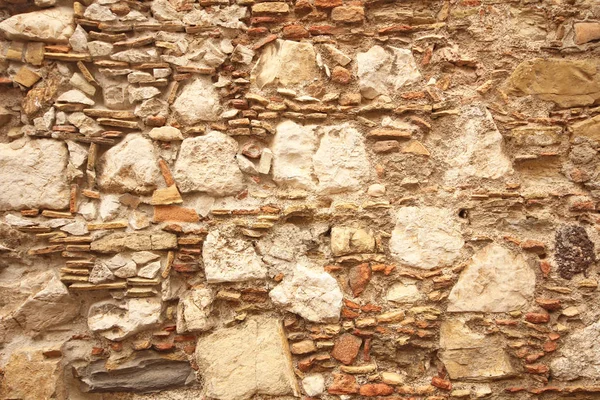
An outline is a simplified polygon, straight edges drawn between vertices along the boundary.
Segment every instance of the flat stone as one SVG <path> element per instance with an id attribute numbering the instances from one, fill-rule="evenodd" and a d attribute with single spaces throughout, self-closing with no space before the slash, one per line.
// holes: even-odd
<path id="1" fill-rule="evenodd" d="M 362 339 L 356 336 L 346 333 L 338 338 L 335 343 L 331 355 L 332 357 L 346 365 L 352 364 L 358 355 L 359 350 L 362 343 Z"/>
<path id="2" fill-rule="evenodd" d="M 66 323 L 76 318 L 79 312 L 79 305 L 77 301 L 71 297 L 67 288 L 58 278 L 53 277 L 41 290 L 28 298 L 16 311 L 13 317 L 24 330 L 43 331 L 52 327 Z"/>
<path id="3" fill-rule="evenodd" d="M 267 270 L 261 259 L 257 254 L 251 242 L 240 239 L 225 236 L 225 234 L 217 230 L 212 230 L 208 234 L 203 244 L 203 248 L 202 253 L 206 278 L 209 283 L 226 282 L 235 282 L 262 279 L 266 277 Z"/>
<path id="4" fill-rule="evenodd" d="M 177 326 L 176 324 L 177 333 L 182 334 L 188 332 L 203 332 L 212 329 L 215 323 L 210 316 L 213 307 L 211 307 L 214 297 L 212 290 L 208 288 L 193 288 L 180 296 L 180 300 L 177 307 Z"/>
<path id="5" fill-rule="evenodd" d="M 140 331 L 154 326 L 160 321 L 162 308 L 162 303 L 160 299 L 156 298 L 131 298 L 123 301 L 113 300 L 103 300 L 92 304 L 90 307 L 87 320 L 89 329 L 112 341 L 119 341 L 131 336 Z"/>
<path id="6" fill-rule="evenodd" d="M 156 151 L 151 141 L 138 134 L 131 134 L 118 144 L 110 148 L 99 160 L 99 168 L 98 183 L 101 188 L 105 190 L 121 193 L 126 192 L 131 192 L 139 194 L 147 194 L 152 192 L 156 188 L 160 175 Z"/>
<path id="7" fill-rule="evenodd" d="M 600 115 L 578 122 L 572 125 L 571 128 L 574 137 L 581 137 L 589 139 L 596 142 L 600 142 Z"/>
<path id="8" fill-rule="evenodd" d="M 195 356 L 199 369 L 203 375 L 205 396 L 221 400 L 241 400 L 248 399 L 256 395 L 273 396 L 283 396 L 287 395 L 300 396 L 293 370 L 287 342 L 280 322 L 274 319 L 256 316 L 251 318 L 241 326 L 220 329 L 212 334 L 199 338 L 196 348 Z"/>
<path id="9" fill-rule="evenodd" d="M 516 68 L 509 79 L 508 86 L 514 94 L 537 95 L 540 99 L 557 103 L 561 107 L 566 108 L 593 105 L 600 97 L 600 63 L 596 60 L 590 58 L 583 60 L 549 59 L 534 59 L 525 61 Z"/>
<path id="10" fill-rule="evenodd" d="M 183 135 L 179 129 L 171 126 L 165 126 L 161 127 L 153 128 L 149 133 L 150 138 L 161 141 L 173 141 L 184 140 Z"/>
<path id="11" fill-rule="evenodd" d="M 268 85 L 294 86 L 302 84 L 308 84 L 320 76 L 316 61 L 316 53 L 311 43 L 283 40 L 277 40 L 262 49 L 261 55 L 251 73 L 251 81 L 257 85 L 260 89 Z"/>
<path id="12" fill-rule="evenodd" d="M 91 243 L 91 250 L 102 253 L 112 253 L 121 252 L 129 250 L 134 251 L 161 250 L 177 249 L 177 235 L 164 232 L 125 233 L 119 232 L 101 238 Z"/>
<path id="13" fill-rule="evenodd" d="M 547 127 L 541 126 L 529 126 L 525 127 L 520 127 L 511 130 L 511 134 L 516 144 L 520 146 L 550 146 L 560 143 L 560 135 L 562 131 L 562 127 L 554 126 Z"/>
<path id="14" fill-rule="evenodd" d="M 390 95 L 395 93 L 403 86 L 417 82 L 421 79 L 421 75 L 417 67 L 414 57 L 409 49 L 390 47 L 386 49 L 380 46 L 376 45 L 364 53 L 357 53 L 357 60 L 359 84 L 362 96 L 368 99 L 372 99 L 380 95 Z"/>
<path id="15" fill-rule="evenodd" d="M 277 125 L 272 147 L 273 155 L 273 162 L 272 169 L 273 179 L 277 184 L 303 189 L 309 189 L 314 188 L 312 156 L 316 150 L 318 144 L 315 132 L 317 126 L 303 126 L 288 120 Z"/>
<path id="16" fill-rule="evenodd" d="M 139 276 L 145 278 L 151 279 L 155 278 L 162 267 L 160 260 L 158 260 L 150 263 L 140 268 L 137 274 Z"/>
<path id="17" fill-rule="evenodd" d="M 273 13 L 277 14 L 282 13 L 289 13 L 289 5 L 284 2 L 265 2 L 252 5 L 252 13 Z"/>
<path id="18" fill-rule="evenodd" d="M 415 303 L 423 299 L 423 295 L 415 284 L 406 284 L 399 282 L 392 285 L 388 290 L 386 298 L 388 302 L 399 303 Z"/>
<path id="19" fill-rule="evenodd" d="M 338 321 L 342 303 L 342 293 L 336 280 L 321 268 L 310 266 L 305 261 L 301 261 L 295 267 L 291 274 L 286 275 L 281 283 L 268 293 L 273 302 L 291 312 L 298 314 L 309 321 L 318 322 Z"/>
<path id="20" fill-rule="evenodd" d="M 135 352 L 133 356 L 127 359 L 110 369 L 106 369 L 106 360 L 98 360 L 82 367 L 76 368 L 83 392 L 147 392 L 177 388 L 193 382 L 195 375 L 187 359 L 168 354 L 161 354 L 148 350 Z"/>
<path id="21" fill-rule="evenodd" d="M 73 14 L 73 7 L 57 7 L 44 10 L 18 14 L 12 16 L 0 22 L 0 30 L 9 40 L 39 41 L 49 43 L 67 43 L 69 38 L 73 33 L 75 28 Z"/>
<path id="22" fill-rule="evenodd" d="M 461 232 L 461 228 L 455 216 L 449 210 L 435 207 L 403 207 L 396 214 L 396 224 L 390 240 L 390 250 L 397 261 L 416 268 L 431 269 L 441 266 L 451 265 L 460 255 L 464 242 Z"/>
<path id="23" fill-rule="evenodd" d="M 76 89 L 72 89 L 60 95 L 56 100 L 57 102 L 62 103 L 66 103 L 81 104 L 91 106 L 95 105 L 95 101 L 86 96 L 84 93 Z"/>
<path id="24" fill-rule="evenodd" d="M 507 312 L 523 308 L 528 305 L 533 297 L 535 286 L 535 273 L 523 255 L 512 252 L 500 245 L 492 243 L 474 254 L 470 262 L 462 273 L 458 281 L 453 288 L 448 298 L 449 302 L 447 310 L 451 312 Z"/>
<path id="25" fill-rule="evenodd" d="M 474 332 L 463 321 L 450 319 L 442 322 L 440 329 L 440 349 L 439 356 L 445 367 L 451 379 L 470 381 L 486 381 L 511 377 L 517 374 L 511 364 L 509 355 L 504 349 L 504 345 L 499 338 Z"/>
<path id="26" fill-rule="evenodd" d="M 320 128 L 321 138 L 319 147 L 313 157 L 314 172 L 318 181 L 317 191 L 324 194 L 334 194 L 357 190 L 371 178 L 371 167 L 368 159 L 362 134 L 349 124 L 343 124 Z"/>
<path id="27" fill-rule="evenodd" d="M 580 378 L 598 379 L 600 375 L 600 320 L 588 326 L 578 329 L 572 333 L 565 339 L 560 340 L 563 342 L 558 351 L 558 355 L 550 363 L 552 377 L 568 381 Z"/>
<path id="28" fill-rule="evenodd" d="M 596 40 L 600 39 L 600 23 L 596 22 L 583 22 L 574 24 L 575 38 L 575 43 L 579 45 L 587 43 Z"/>
<path id="29" fill-rule="evenodd" d="M 210 195 L 222 197 L 236 194 L 244 189 L 243 176 L 235 161 L 238 145 L 234 139 L 220 132 L 212 131 L 205 135 L 193 138 L 188 138 L 183 141 L 173 170 L 173 174 L 178 186 L 182 193 L 195 192 L 204 192 Z"/>
<path id="30" fill-rule="evenodd" d="M 504 150 L 503 138 L 496 125 L 489 111 L 485 108 L 468 106 L 462 109 L 455 121 L 456 131 L 462 133 L 449 140 L 446 132 L 434 132 L 443 137 L 448 146 L 447 150 L 444 150 L 445 161 L 449 166 L 444 176 L 446 183 L 454 185 L 470 178 L 499 179 L 513 172 L 512 162 Z"/>
<path id="31" fill-rule="evenodd" d="M 47 139 L 30 140 L 19 146 L 14 142 L 10 144 L 0 143 L 0 187 L 4 188 L 0 193 L 0 210 L 18 210 L 28 208 L 43 208 L 59 210 L 68 207 L 70 190 L 66 180 L 66 171 L 68 159 L 67 147 L 63 142 Z"/>
<path id="32" fill-rule="evenodd" d="M 219 96 L 209 77 L 201 76 L 184 86 L 180 93 L 171 107 L 176 119 L 182 124 L 193 125 L 202 121 L 216 121 L 223 110 L 219 103 Z"/>

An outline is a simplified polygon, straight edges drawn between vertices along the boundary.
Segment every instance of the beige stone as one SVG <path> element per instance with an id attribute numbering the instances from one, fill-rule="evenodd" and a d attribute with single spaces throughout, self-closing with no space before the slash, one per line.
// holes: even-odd
<path id="1" fill-rule="evenodd" d="M 588 42 L 600 39 L 600 23 L 596 22 L 583 22 L 574 24 L 575 36 L 575 43 L 579 45 L 582 44 L 588 43 Z"/>
<path id="2" fill-rule="evenodd" d="M 595 116 L 595 117 L 575 123 L 571 127 L 573 134 L 576 138 L 577 136 L 584 137 L 590 139 L 594 141 L 600 141 L 600 115 Z"/>
<path id="3" fill-rule="evenodd" d="M 12 16 L 0 22 L 0 31 L 9 39 L 13 40 L 40 41 L 50 43 L 67 43 L 68 39 L 73 33 L 75 28 L 73 20 L 73 8 L 64 6 L 66 7 L 57 7 L 45 10 L 18 14 Z"/>
<path id="4" fill-rule="evenodd" d="M 12 353 L 4 369 L 2 385 L 0 385 L 0 396 L 4 399 L 35 400 L 56 398 L 54 396 L 60 393 L 56 392 L 60 387 L 60 358 L 46 360 L 41 350 L 33 349 L 21 349 Z"/>

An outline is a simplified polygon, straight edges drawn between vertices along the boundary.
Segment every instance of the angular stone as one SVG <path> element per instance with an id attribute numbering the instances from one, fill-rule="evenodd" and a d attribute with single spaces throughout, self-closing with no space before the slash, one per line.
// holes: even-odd
<path id="1" fill-rule="evenodd" d="M 272 148 L 273 152 L 273 163 L 272 167 L 273 179 L 276 183 L 290 186 L 295 188 L 310 189 L 314 186 L 312 156 L 317 148 L 317 139 L 315 134 L 316 126 L 302 126 L 290 120 L 281 123 L 277 126 Z"/>
<path id="2" fill-rule="evenodd" d="M 226 282 L 235 282 L 259 279 L 265 279 L 267 270 L 261 259 L 257 254 L 251 242 L 239 239 L 227 237 L 221 232 L 217 230 L 212 230 L 208 234 L 204 242 L 202 251 L 206 278 L 209 283 Z"/>
<path id="3" fill-rule="evenodd" d="M 176 324 L 177 333 L 182 334 L 188 332 L 201 332 L 209 330 L 214 326 L 214 320 L 209 317 L 212 310 L 211 306 L 214 298 L 212 290 L 208 288 L 193 288 L 180 296 L 180 300 L 177 306 L 177 326 Z"/>
<path id="4" fill-rule="evenodd" d="M 590 239 L 584 227 L 577 225 L 563 225 L 556 231 L 555 238 L 556 243 L 554 257 L 557 263 L 558 271 L 562 278 L 567 279 L 572 279 L 574 275 L 581 273 L 585 274 L 588 268 L 596 262 L 595 249 L 595 245 Z"/>
<path id="5" fill-rule="evenodd" d="M 362 339 L 356 336 L 346 333 L 339 337 L 336 341 L 333 349 L 331 353 L 331 356 L 346 365 L 352 364 L 356 358 L 360 349 L 362 343 Z"/>
<path id="6" fill-rule="evenodd" d="M 595 116 L 595 117 L 578 122 L 572 125 L 571 128 L 574 137 L 582 137 L 590 139 L 593 141 L 600 142 L 600 115 Z"/>
<path id="7" fill-rule="evenodd" d="M 356 253 L 372 253 L 375 249 L 375 239 L 372 231 L 360 228 L 335 226 L 331 230 L 331 248 L 334 256 L 341 256 Z"/>
<path id="8" fill-rule="evenodd" d="M 109 281 L 115 280 L 115 277 L 111 270 L 102 262 L 97 262 L 94 266 L 90 272 L 88 279 L 90 283 L 95 284 L 103 283 Z"/>
<path id="9" fill-rule="evenodd" d="M 419 290 L 416 285 L 412 284 L 408 284 L 406 285 L 400 282 L 399 282 L 392 285 L 389 289 L 387 293 L 387 301 L 397 303 L 413 303 L 417 302 L 423 298 L 423 294 Z"/>
<path id="10" fill-rule="evenodd" d="M 325 380 L 322 374 L 318 374 L 309 374 L 305 376 L 302 380 L 302 387 L 307 395 L 312 397 L 321 395 L 325 389 Z"/>
<path id="11" fill-rule="evenodd" d="M 559 349 L 556 357 L 550 364 L 552 376 L 561 380 L 573 380 L 579 378 L 599 379 L 600 375 L 600 321 L 588 326 L 577 330 L 570 334 L 566 339 L 562 339 L 563 343 Z"/>
<path id="12" fill-rule="evenodd" d="M 185 86 L 171 107 L 176 119 L 182 124 L 191 125 L 204 121 L 216 121 L 223 110 L 219 103 L 219 97 L 209 77 L 205 77 L 201 76 Z"/>
<path id="13" fill-rule="evenodd" d="M 167 354 L 159 354 L 149 350 L 135 352 L 132 357 L 120 363 L 113 368 L 107 369 L 105 360 L 98 360 L 82 367 L 75 368 L 82 383 L 82 391 L 87 392 L 147 392 L 171 389 L 183 386 L 194 380 L 195 375 L 187 359 Z"/>
<path id="14" fill-rule="evenodd" d="M 153 205 L 168 205 L 176 203 L 184 203 L 178 190 L 176 185 L 171 185 L 170 187 L 158 189 L 153 193 L 151 203 Z"/>
<path id="15" fill-rule="evenodd" d="M 79 311 L 79 304 L 71 297 L 67 288 L 58 278 L 53 277 L 41 290 L 27 299 L 16 311 L 13 317 L 24 330 L 43 331 L 51 327 L 63 324 L 77 318 Z"/>
<path id="16" fill-rule="evenodd" d="M 140 331 L 151 327 L 157 324 L 160 320 L 162 308 L 162 303 L 160 299 L 156 298 L 131 298 L 121 301 L 110 299 L 93 303 L 90 307 L 87 321 L 89 329 L 112 341 L 120 341 Z"/>
<path id="17" fill-rule="evenodd" d="M 260 57 L 253 69 L 251 73 L 251 81 L 257 85 L 260 89 L 268 85 L 294 86 L 301 84 L 307 84 L 311 82 L 320 75 L 316 62 L 316 53 L 311 43 L 300 42 L 285 40 L 276 40 L 275 42 L 268 45 L 263 49 Z"/>
<path id="18" fill-rule="evenodd" d="M 146 194 L 152 192 L 156 187 L 160 175 L 157 160 L 156 151 L 151 141 L 138 134 L 130 134 L 121 142 L 115 146 L 111 147 L 99 160 L 99 167 L 98 184 L 102 189 L 121 193 L 126 192 L 131 192 L 139 194 Z"/>
<path id="19" fill-rule="evenodd" d="M 344 124 L 320 128 L 322 135 L 319 147 L 313 158 L 314 172 L 318 180 L 318 191 L 324 194 L 333 194 L 358 190 L 371 176 L 371 169 L 365 148 L 363 136 L 349 124 Z"/>
<path id="20" fill-rule="evenodd" d="M 72 89 L 64 93 L 59 96 L 56 101 L 60 103 L 66 103 L 81 104 L 91 106 L 95 105 L 95 101 L 86 96 L 84 93 L 76 89 Z"/>
<path id="21" fill-rule="evenodd" d="M 173 174 L 179 188 L 183 193 L 194 192 L 204 192 L 210 195 L 222 197 L 236 194 L 244 189 L 243 176 L 235 161 L 238 145 L 234 139 L 220 132 L 212 131 L 206 135 L 193 138 L 188 138 L 183 141 L 174 167 Z"/>
<path id="22" fill-rule="evenodd" d="M 392 255 L 400 262 L 416 268 L 431 269 L 441 266 L 451 265 L 460 255 L 464 242 L 462 237 L 460 225 L 455 217 L 449 210 L 435 207 L 402 207 L 396 215 L 396 224 L 389 243 Z"/>
<path id="23" fill-rule="evenodd" d="M 262 3 L 253 4 L 252 9 L 252 13 L 289 13 L 289 5 L 284 2 L 264 2 Z"/>
<path id="24" fill-rule="evenodd" d="M 580 23 L 574 23 L 575 39 L 575 43 L 579 45 L 587 43 L 596 40 L 600 39 L 600 23 L 596 22 L 584 22 Z"/>
<path id="25" fill-rule="evenodd" d="M 372 272 L 371 268 L 368 263 L 364 263 L 358 265 L 351 268 L 348 274 L 348 283 L 352 292 L 354 297 L 360 296 L 364 291 L 371 280 Z"/>
<path id="26" fill-rule="evenodd" d="M 158 260 L 150 263 L 142 267 L 137 274 L 138 276 L 149 279 L 153 279 L 156 277 L 162 266 L 160 260 Z"/>
<path id="27" fill-rule="evenodd" d="M 406 49 L 391 47 L 387 50 L 380 46 L 376 45 L 371 48 L 368 52 L 357 54 L 357 59 L 359 83 L 360 89 L 363 96 L 368 99 L 372 99 L 380 95 L 389 95 L 394 93 L 404 86 L 419 81 L 421 76 L 411 51 Z"/>
<path id="28" fill-rule="evenodd" d="M 22 348 L 14 351 L 3 369 L 3 380 L 0 386 L 0 396 L 4 399 L 34 400 L 55 398 L 61 377 L 60 358 L 50 359 L 45 358 L 42 351 L 35 349 Z"/>
<path id="29" fill-rule="evenodd" d="M 474 254 L 470 262 L 453 288 L 448 298 L 449 302 L 447 310 L 451 312 L 507 312 L 519 309 L 527 306 L 533 297 L 535 286 L 535 273 L 523 255 L 514 253 L 497 244 L 492 243 Z"/>
<path id="30" fill-rule="evenodd" d="M 98 3 L 93 3 L 87 7 L 84 13 L 84 17 L 94 21 L 105 22 L 115 21 L 119 18 L 114 14 L 113 14 L 109 8 Z"/>
<path id="31" fill-rule="evenodd" d="M 63 142 L 47 139 L 28 140 L 21 146 L 14 142 L 10 144 L 0 143 L 0 187 L 5 189 L 0 191 L 0 210 L 18 210 L 28 208 L 34 208 L 63 209 L 68 207 L 70 190 L 66 180 L 66 170 L 68 158 L 67 148 Z"/>
<path id="32" fill-rule="evenodd" d="M 509 355 L 504 349 L 502 341 L 493 336 L 488 336 L 474 332 L 463 322 L 459 320 L 444 320 L 440 328 L 440 349 L 439 356 L 445 367 L 451 379 L 471 381 L 488 381 L 494 379 L 508 378 L 516 375 L 516 371 L 511 364 Z"/>
<path id="33" fill-rule="evenodd" d="M 102 253 L 112 253 L 121 252 L 129 250 L 135 251 L 156 250 L 164 250 L 177 248 L 177 235 L 165 232 L 141 233 L 123 233 L 119 232 L 101 238 L 91 243 L 91 250 Z"/>
<path id="34" fill-rule="evenodd" d="M 161 141 L 174 141 L 183 140 L 183 135 L 179 129 L 171 126 L 165 126 L 161 127 L 153 128 L 149 133 L 150 138 Z"/>
<path id="35" fill-rule="evenodd" d="M 498 179 L 513 172 L 511 160 L 506 154 L 503 147 L 503 138 L 496 125 L 490 113 L 486 108 L 474 107 L 469 107 L 462 108 L 460 116 L 455 120 L 455 127 L 461 134 L 448 141 L 446 131 L 438 133 L 444 137 L 449 147 L 445 151 L 445 161 L 449 166 L 444 176 L 446 183 L 454 185 L 469 178 Z"/>
<path id="36" fill-rule="evenodd" d="M 298 314 L 309 321 L 320 322 L 338 321 L 342 303 L 342 293 L 336 280 L 326 272 L 316 267 L 309 267 L 306 262 L 301 261 L 296 266 L 291 275 L 285 276 L 282 282 L 269 293 L 271 300 L 276 304 L 282 306 L 289 311 Z"/>
<path id="37" fill-rule="evenodd" d="M 243 324 L 235 327 L 221 329 L 210 335 L 201 337 L 198 341 L 196 348 L 195 356 L 199 369 L 203 373 L 205 396 L 221 400 L 245 400 L 257 395 L 274 396 L 299 395 L 299 391 L 293 371 L 287 343 L 280 321 L 265 317 L 253 317 Z"/>
<path id="38" fill-rule="evenodd" d="M 543 100 L 556 102 L 562 108 L 593 105 L 600 97 L 600 63 L 592 58 L 581 60 L 551 59 L 534 59 L 525 61 L 516 68 L 509 79 L 509 87 L 513 93 L 536 95 Z"/>
<path id="39" fill-rule="evenodd" d="M 176 221 L 183 222 L 197 222 L 201 219 L 195 209 L 189 208 L 173 205 L 158 205 L 154 207 L 154 212 L 153 221 L 156 222 Z"/>
<path id="40" fill-rule="evenodd" d="M 341 6 L 333 9 L 331 13 L 331 19 L 337 22 L 352 23 L 356 23 L 364 21 L 365 14 L 364 7 L 360 6 Z"/>
<path id="41" fill-rule="evenodd" d="M 69 38 L 73 33 L 75 29 L 73 15 L 73 7 L 57 7 L 45 10 L 23 13 L 14 15 L 0 22 L 0 30 L 9 40 L 40 41 L 50 43 L 67 43 Z"/>
<path id="42" fill-rule="evenodd" d="M 342 373 L 332 373 L 333 379 L 332 383 L 328 389 L 328 393 L 337 395 L 352 394 L 358 393 L 360 387 L 357 382 L 354 376 Z"/>

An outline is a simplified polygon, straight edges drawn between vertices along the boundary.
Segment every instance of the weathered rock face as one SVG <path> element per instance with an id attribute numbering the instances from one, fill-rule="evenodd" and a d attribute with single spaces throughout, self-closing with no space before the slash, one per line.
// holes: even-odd
<path id="1" fill-rule="evenodd" d="M 509 355 L 502 347 L 501 342 L 497 338 L 493 338 L 471 331 L 463 321 L 457 320 L 445 320 L 440 327 L 440 351 L 439 356 L 445 367 L 451 379 L 474 381 L 483 381 L 493 379 L 499 379 L 514 376 L 516 372 L 511 364 Z"/>
<path id="2" fill-rule="evenodd" d="M 324 271 L 320 271 L 316 268 L 312 268 L 300 262 L 295 268 L 291 276 L 286 276 L 282 282 L 269 293 L 269 295 L 274 303 L 285 307 L 288 311 L 299 314 L 302 317 L 314 322 L 321 322 L 334 321 L 339 318 L 342 302 L 342 294 L 335 279 Z"/>
<path id="3" fill-rule="evenodd" d="M 595 116 L 595 117 L 582 121 L 576 123 L 572 125 L 573 133 L 575 137 L 582 137 L 590 139 L 594 141 L 600 141 L 600 116 Z"/>
<path id="4" fill-rule="evenodd" d="M 82 368 L 78 368 L 77 372 L 82 383 L 83 392 L 147 392 L 177 388 L 183 386 L 194 379 L 194 373 L 185 357 L 173 355 L 164 355 L 151 351 L 143 351 L 137 353 L 131 358 L 122 363 L 118 367 L 109 369 L 105 367 L 106 361 L 102 360 L 95 361 Z"/>
<path id="5" fill-rule="evenodd" d="M 285 121 L 278 125 L 276 134 L 273 141 L 273 164 L 272 171 L 274 181 L 280 184 L 284 184 L 293 187 L 305 189 L 309 189 L 314 186 L 312 157 L 317 147 L 318 142 L 315 133 L 316 126 L 302 126 L 292 121 Z"/>
<path id="6" fill-rule="evenodd" d="M 155 232 L 153 233 L 115 233 L 96 240 L 91 243 L 91 250 L 101 253 L 112 253 L 130 250 L 135 251 L 162 250 L 173 249 L 177 247 L 177 235 L 164 232 Z"/>
<path id="7" fill-rule="evenodd" d="M 199 77 L 184 87 L 171 107 L 173 111 L 176 115 L 180 123 L 191 125 L 204 121 L 213 121 L 217 119 L 221 109 L 217 93 L 209 78 L 203 77 Z"/>
<path id="8" fill-rule="evenodd" d="M 25 208 L 47 208 L 60 210 L 66 208 L 69 203 L 69 189 L 65 178 L 68 156 L 67 148 L 63 142 L 45 139 L 29 140 L 23 146 L 0 143 L 0 186 L 5 189 L 0 192 L 0 210 L 19 210 Z"/>
<path id="9" fill-rule="evenodd" d="M 248 399 L 255 395 L 279 396 L 290 395 L 299 395 L 299 390 L 295 380 L 286 339 L 279 321 L 265 317 L 256 317 L 249 320 L 240 326 L 218 330 L 210 335 L 201 337 L 198 341 L 196 348 L 195 357 L 199 368 L 203 373 L 205 384 L 204 389 L 207 396 L 221 400 L 236 400 Z"/>
<path id="10" fill-rule="evenodd" d="M 50 43 L 67 43 L 68 39 L 73 33 L 75 28 L 73 20 L 73 9 L 70 7 L 58 7 L 49 9 L 14 15 L 0 22 L 0 30 L 8 39 L 15 40 L 25 40 L 38 41 Z"/>
<path id="11" fill-rule="evenodd" d="M 556 231 L 555 242 L 556 240 L 555 253 L 555 258 L 558 267 L 558 271 L 562 278 L 571 279 L 575 275 L 579 273 L 586 273 L 587 270 L 596 260 L 594 249 L 594 244 L 589 238 L 585 229 L 581 226 L 572 225 L 562 226 L 562 227 Z"/>
<path id="12" fill-rule="evenodd" d="M 390 240 L 390 250 L 398 261 L 413 267 L 431 269 L 438 266 L 449 265 L 459 257 L 464 244 L 459 223 L 449 210 L 432 207 L 403 207 L 396 213 L 396 224 Z"/>
<path id="13" fill-rule="evenodd" d="M 132 298 L 124 301 L 110 300 L 105 300 L 92 304 L 89 310 L 88 319 L 88 326 L 91 331 L 96 332 L 110 340 L 117 341 L 122 340 L 142 330 L 155 325 L 160 321 L 162 306 L 160 299 L 154 298 Z"/>
<path id="14" fill-rule="evenodd" d="M 122 142 L 108 150 L 101 158 L 100 163 L 101 167 L 99 171 L 98 182 L 101 187 L 107 191 L 122 192 L 130 192 L 142 194 L 150 192 L 156 188 L 159 180 L 159 170 L 157 164 L 157 156 L 153 145 L 151 141 L 139 135 L 129 135 Z"/>
<path id="15" fill-rule="evenodd" d="M 503 138 L 498 129 L 488 110 L 476 107 L 471 107 L 463 109 L 456 121 L 456 128 L 461 132 L 451 144 L 449 150 L 445 155 L 445 161 L 450 167 L 445 174 L 445 181 L 451 184 L 455 184 L 472 177 L 490 179 L 498 179 L 512 172 L 512 163 L 505 153 L 503 147 Z"/>
<path id="16" fill-rule="evenodd" d="M 244 188 L 243 175 L 235 161 L 235 157 L 238 147 L 236 141 L 220 132 L 213 131 L 204 136 L 186 139 L 182 143 L 180 151 L 173 172 L 179 188 L 183 193 L 192 192 L 204 192 L 213 196 L 229 196 L 237 193 Z"/>
<path id="17" fill-rule="evenodd" d="M 52 398 L 57 394 L 57 390 L 60 386 L 60 359 L 46 359 L 40 350 L 32 349 L 22 349 L 13 353 L 4 368 L 3 380 L 0 386 L 0 395 L 6 399 L 20 399 L 27 400 L 48 399 Z"/>
<path id="18" fill-rule="evenodd" d="M 560 351 L 558 357 L 551 362 L 551 372 L 553 377 L 564 380 L 573 380 L 579 378 L 586 378 L 597 379 L 600 375 L 600 347 L 599 343 L 600 335 L 600 322 L 596 322 L 582 329 L 577 330 L 567 337 L 564 345 Z"/>
<path id="19" fill-rule="evenodd" d="M 311 44 L 287 40 L 277 40 L 265 48 L 255 66 L 252 72 L 251 80 L 261 89 L 267 85 L 274 84 L 279 84 L 283 86 L 292 86 L 300 84 L 308 84 L 320 75 L 316 63 L 316 52 Z"/>
<path id="20" fill-rule="evenodd" d="M 571 107 L 591 105 L 600 98 L 600 75 L 599 64 L 595 60 L 533 59 L 521 63 L 511 75 L 509 84 L 517 93 L 538 95 L 541 99 L 555 102 L 561 107 Z"/>
<path id="21" fill-rule="evenodd" d="M 68 322 L 77 317 L 79 309 L 79 305 L 75 299 L 70 295 L 66 287 L 58 278 L 54 277 L 48 283 L 45 287 L 34 295 L 27 299 L 14 315 L 15 319 L 25 330 L 42 331 L 48 328 Z"/>
<path id="22" fill-rule="evenodd" d="M 200 331 L 207 331 L 213 327 L 214 321 L 210 318 L 211 306 L 214 297 L 211 289 L 207 288 L 194 288 L 180 297 L 180 302 L 178 303 L 177 316 L 177 332 L 180 333 Z"/>
<path id="23" fill-rule="evenodd" d="M 418 81 L 421 77 L 420 73 L 410 50 L 392 47 L 386 49 L 376 45 L 364 53 L 357 53 L 358 72 L 361 94 L 368 99 L 372 99 L 380 95 L 392 95 L 404 86 Z"/>
<path id="24" fill-rule="evenodd" d="M 222 233 L 216 230 L 209 232 L 203 246 L 202 256 L 204 263 L 206 277 L 208 282 L 235 282 L 259 279 L 264 279 L 266 275 L 267 269 L 256 252 L 251 242 L 239 239 L 227 237 Z"/>
<path id="25" fill-rule="evenodd" d="M 491 244 L 476 253 L 449 295 L 448 311 L 453 312 L 473 311 L 478 312 L 507 312 L 521 308 L 527 305 L 533 296 L 535 285 L 535 273 L 526 260 L 522 255 L 516 254 L 497 244 Z"/>

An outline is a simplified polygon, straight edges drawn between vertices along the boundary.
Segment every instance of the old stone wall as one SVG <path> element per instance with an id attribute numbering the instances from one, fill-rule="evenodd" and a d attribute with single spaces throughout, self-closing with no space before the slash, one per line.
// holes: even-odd
<path id="1" fill-rule="evenodd" d="M 599 235 L 600 160 L 600 3 L 596 0 L 150 0 L 0 0 L 0 398 L 21 400 L 212 399 L 224 400 L 265 399 L 600 399 L 600 316 L 597 256 Z"/>

